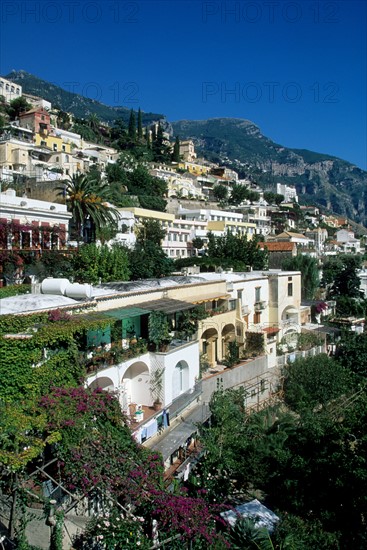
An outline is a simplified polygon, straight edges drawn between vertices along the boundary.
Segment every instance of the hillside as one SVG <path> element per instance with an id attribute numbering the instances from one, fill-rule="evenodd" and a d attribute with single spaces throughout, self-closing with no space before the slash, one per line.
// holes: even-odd
<path id="1" fill-rule="evenodd" d="M 217 118 L 205 120 L 184 120 L 171 123 L 167 122 L 162 114 L 142 112 L 143 126 L 162 119 L 164 128 L 182 139 L 193 139 L 200 154 L 213 161 L 230 166 L 237 170 L 241 177 L 249 177 L 266 189 L 274 190 L 277 182 L 295 185 L 301 204 L 315 204 L 326 210 L 349 218 L 358 224 L 367 227 L 367 172 L 348 162 L 332 156 L 311 151 L 283 147 L 262 134 L 258 126 L 249 120 L 233 118 Z M 6 78 L 22 85 L 24 92 L 40 96 L 50 101 L 54 105 L 82 119 L 94 114 L 107 123 L 113 123 L 117 118 L 128 122 L 130 109 L 122 106 L 112 107 L 75 93 L 65 90 L 59 86 L 41 79 L 24 71 L 12 71 Z"/>
<path id="2" fill-rule="evenodd" d="M 91 114 L 97 115 L 100 120 L 108 123 L 112 123 L 117 119 L 121 119 L 125 122 L 128 122 L 130 109 L 122 106 L 111 107 L 100 102 L 66 90 L 57 85 L 41 79 L 31 74 L 21 70 L 22 71 L 14 71 L 3 77 L 22 85 L 23 92 L 42 97 L 51 102 L 53 106 L 65 111 L 69 112 L 80 118 L 86 118 Z M 163 114 L 149 113 L 142 112 L 142 118 L 143 124 L 146 125 L 163 118 Z"/>
<path id="3" fill-rule="evenodd" d="M 214 161 L 231 166 L 239 171 L 242 177 L 248 176 L 265 188 L 274 189 L 276 182 L 287 183 L 296 187 L 302 204 L 315 204 L 338 215 L 346 216 L 358 223 L 367 226 L 367 173 L 354 165 L 336 157 L 305 150 L 287 148 L 277 144 L 262 134 L 258 126 L 248 120 L 229 118 L 218 118 L 206 120 L 193 121 L 185 120 L 171 123 L 173 133 L 183 139 L 193 139 L 199 152 Z"/>

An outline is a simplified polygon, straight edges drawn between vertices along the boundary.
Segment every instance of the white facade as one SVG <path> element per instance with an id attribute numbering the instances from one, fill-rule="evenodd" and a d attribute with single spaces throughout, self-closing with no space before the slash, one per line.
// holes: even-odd
<path id="1" fill-rule="evenodd" d="M 188 209 L 180 208 L 179 215 L 183 218 L 187 220 L 208 221 L 206 222 L 213 221 L 242 222 L 243 220 L 243 215 L 238 213 L 228 211 L 208 209 L 194 209 L 190 210 Z"/>
<path id="2" fill-rule="evenodd" d="M 341 229 L 337 231 L 335 236 L 338 243 L 343 248 L 344 252 L 354 252 L 358 253 L 361 251 L 360 242 L 359 240 L 355 238 L 353 231 L 346 229 Z"/>
<path id="3" fill-rule="evenodd" d="M 260 201 L 257 203 L 253 203 L 249 208 L 245 216 L 248 222 L 256 224 L 256 234 L 265 236 L 271 234 L 271 217 L 267 215 L 267 205 L 266 201 Z"/>
<path id="4" fill-rule="evenodd" d="M 174 399 L 194 387 L 195 381 L 199 376 L 199 342 L 191 342 L 183 346 L 165 353 L 156 353 L 148 352 L 140 356 L 115 365 L 104 367 L 86 378 L 86 385 L 93 388 L 100 387 L 105 390 L 117 392 L 121 406 L 125 411 L 130 403 L 152 406 L 154 401 L 150 391 L 150 379 L 154 371 L 160 369 L 164 371 L 162 395 L 162 401 L 163 407 L 168 407 Z"/>
<path id="5" fill-rule="evenodd" d="M 18 97 L 22 96 L 22 88 L 23 87 L 18 84 L 8 80 L 2 77 L 0 77 L 0 96 L 4 96 L 5 99 L 7 103 L 11 103 L 10 102 Z"/>
<path id="6" fill-rule="evenodd" d="M 361 292 L 363 292 L 365 300 L 366 298 L 367 300 L 367 270 L 366 268 L 362 270 L 360 270 L 357 272 L 358 276 L 360 279 L 360 288 Z"/>
<path id="7" fill-rule="evenodd" d="M 81 137 L 79 134 L 59 128 L 52 126 L 51 127 L 53 132 L 55 136 L 62 138 L 63 142 L 73 144 L 78 148 L 82 147 L 81 146 Z"/>
<path id="8" fill-rule="evenodd" d="M 288 186 L 285 184 L 277 183 L 276 186 L 276 193 L 284 196 L 284 201 L 285 203 L 292 202 L 294 201 L 298 203 L 298 197 L 296 189 L 294 186 Z"/>
<path id="9" fill-rule="evenodd" d="M 135 228 L 136 220 L 133 212 L 127 210 L 117 209 L 119 214 L 118 221 L 118 232 L 115 237 L 113 241 L 125 245 L 130 248 L 133 248 L 136 242 Z"/>
<path id="10" fill-rule="evenodd" d="M 323 252 L 325 244 L 326 241 L 328 237 L 328 233 L 326 229 L 317 227 L 319 228 L 317 228 L 312 230 L 309 230 L 305 232 L 305 236 L 311 239 L 315 244 L 315 246 L 316 250 L 319 254 Z"/>
<path id="11" fill-rule="evenodd" d="M 21 223 L 31 223 L 38 220 L 41 223 L 48 222 L 52 225 L 56 225 L 60 223 L 68 224 L 72 214 L 67 211 L 66 205 L 51 202 L 32 199 L 25 197 L 18 197 L 13 189 L 9 189 L 3 193 L 0 193 L 0 217 L 10 220 L 15 218 L 20 219 Z"/>
<path id="12" fill-rule="evenodd" d="M 24 93 L 23 96 L 27 101 L 29 103 L 34 107 L 39 107 L 45 109 L 49 111 L 52 109 L 52 103 L 40 97 Z"/>

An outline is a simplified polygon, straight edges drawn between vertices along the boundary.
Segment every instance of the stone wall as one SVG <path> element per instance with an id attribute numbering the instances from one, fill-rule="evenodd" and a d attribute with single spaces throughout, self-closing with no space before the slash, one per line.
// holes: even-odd
<path id="1" fill-rule="evenodd" d="M 248 390 L 249 396 L 248 403 L 249 405 L 257 403 L 268 398 L 271 392 L 275 390 L 279 376 L 279 372 L 277 368 L 268 369 L 268 363 L 267 356 L 262 356 L 254 359 L 245 361 L 235 367 L 229 368 L 203 379 L 202 386 L 203 391 L 202 398 L 203 403 L 209 402 L 212 395 L 219 388 L 223 389 L 236 388 L 243 386 Z M 261 383 L 261 379 L 265 381 L 266 390 L 258 390 Z M 256 395 L 253 394 L 256 390 Z"/>

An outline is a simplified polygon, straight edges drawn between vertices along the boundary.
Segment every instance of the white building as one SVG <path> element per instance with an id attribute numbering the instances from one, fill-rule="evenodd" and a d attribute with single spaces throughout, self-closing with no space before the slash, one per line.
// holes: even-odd
<path id="1" fill-rule="evenodd" d="M 29 103 L 34 107 L 37 107 L 45 109 L 49 111 L 52 109 L 52 103 L 40 97 L 24 93 L 23 96 L 27 101 Z"/>
<path id="2" fill-rule="evenodd" d="M 284 202 L 286 203 L 293 202 L 297 202 L 298 204 L 298 197 L 296 189 L 294 186 L 289 186 L 285 184 L 277 183 L 276 186 L 276 193 L 284 196 Z"/>
<path id="3" fill-rule="evenodd" d="M 173 169 L 165 165 L 151 164 L 151 168 L 149 169 L 149 173 L 154 176 L 164 180 L 167 184 L 168 189 L 167 194 L 169 198 L 175 197 L 180 198 L 189 198 L 199 200 L 204 200 L 204 195 L 202 192 L 201 187 L 197 180 L 197 177 L 189 173 L 183 175 L 178 173 Z"/>
<path id="4" fill-rule="evenodd" d="M 0 77 L 0 96 L 4 97 L 6 102 L 9 103 L 18 97 L 22 96 L 22 86 L 6 79 L 2 77 Z"/>
<path id="5" fill-rule="evenodd" d="M 255 224 L 256 228 L 256 234 L 265 236 L 271 234 L 271 217 L 267 215 L 267 203 L 263 200 L 258 201 L 260 202 L 255 202 L 250 205 L 244 213 L 244 219 L 251 223 Z"/>
<path id="6" fill-rule="evenodd" d="M 58 249 L 65 245 L 68 238 L 68 224 L 72 214 L 68 212 L 66 205 L 16 196 L 16 192 L 12 189 L 8 189 L 5 193 L 0 193 L 0 221 L 8 225 L 8 240 L 6 249 L 10 250 L 15 247 L 21 249 L 46 249 L 51 248 Z"/>
<path id="7" fill-rule="evenodd" d="M 305 236 L 310 239 L 315 243 L 315 247 L 318 254 L 320 254 L 324 251 L 325 243 L 328 238 L 328 233 L 326 229 L 324 228 L 317 227 L 317 228 L 310 230 L 309 230 L 305 232 Z"/>
<path id="8" fill-rule="evenodd" d="M 360 240 L 355 238 L 354 232 L 348 229 L 341 229 L 335 233 L 335 237 L 339 246 L 341 247 L 344 252 L 350 252 L 361 253 Z"/>

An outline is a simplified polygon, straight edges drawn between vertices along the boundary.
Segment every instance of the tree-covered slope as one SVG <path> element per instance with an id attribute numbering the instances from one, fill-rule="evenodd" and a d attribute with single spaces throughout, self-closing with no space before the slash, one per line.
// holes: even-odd
<path id="1" fill-rule="evenodd" d="M 367 172 L 344 160 L 328 155 L 306 150 L 286 148 L 274 142 L 262 134 L 259 128 L 253 122 L 243 119 L 218 118 L 206 120 L 194 121 L 185 120 L 172 123 L 173 133 L 183 139 L 193 139 L 199 152 L 214 161 L 232 166 L 238 170 L 242 176 L 250 177 L 264 187 L 273 188 L 277 182 L 285 183 L 296 186 L 301 202 L 316 204 L 339 215 L 347 216 L 356 222 L 367 226 Z"/>
<path id="2" fill-rule="evenodd" d="M 99 119 L 105 122 L 112 123 L 117 119 L 121 119 L 128 123 L 130 109 L 122 106 L 111 107 L 95 100 L 73 92 L 70 90 L 75 89 L 79 90 L 81 86 L 78 87 L 75 83 L 65 83 L 65 87 L 69 87 L 69 91 L 53 83 L 41 79 L 22 70 L 20 71 L 13 71 L 4 77 L 21 85 L 24 93 L 39 96 L 51 102 L 53 107 L 57 107 L 64 111 L 70 112 L 79 118 L 86 118 L 91 114 L 97 115 Z M 149 113 L 142 113 L 142 123 L 146 125 L 163 118 L 163 114 Z M 98 87 L 90 85 L 89 93 L 97 96 L 103 92 Z M 122 96 L 128 98 L 129 93 L 134 90 L 126 90 Z M 88 90 L 86 86 L 86 94 Z"/>

